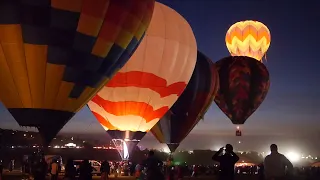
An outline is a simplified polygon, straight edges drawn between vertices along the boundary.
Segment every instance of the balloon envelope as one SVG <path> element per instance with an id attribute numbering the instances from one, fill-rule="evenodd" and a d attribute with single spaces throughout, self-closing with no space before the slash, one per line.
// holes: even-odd
<path id="1" fill-rule="evenodd" d="M 256 21 L 249 20 L 245 21 L 241 21 L 234 24 L 229 28 L 226 34 L 226 45 L 228 49 L 232 56 L 246 56 L 254 58 L 261 61 L 263 57 L 267 51 L 270 45 L 271 37 L 269 29 L 263 23 Z"/>
<path id="2" fill-rule="evenodd" d="M 264 64 L 252 58 L 243 56 L 236 56 L 232 57 L 227 57 L 220 60 L 216 62 L 216 66 L 219 74 L 220 83 L 220 87 L 218 92 L 215 98 L 215 102 L 222 111 L 226 114 L 233 124 L 244 124 L 247 119 L 260 105 L 262 103 L 268 92 L 270 84 L 269 77 L 269 73 L 267 69 Z"/>
<path id="3" fill-rule="evenodd" d="M 195 66 L 197 49 L 195 37 L 190 26 L 186 20 L 174 10 L 160 3 L 156 3 L 152 19 L 149 27 L 144 38 L 134 54 L 129 61 L 113 78 L 88 104 L 90 109 L 103 127 L 109 134 L 113 138 L 131 139 L 140 140 L 146 132 L 150 130 L 168 110 L 182 93 L 190 79 Z"/>
<path id="4" fill-rule="evenodd" d="M 166 114 L 151 130 L 154 136 L 158 139 L 160 143 L 166 143 L 171 151 L 174 152 L 179 145 L 182 140 L 186 137 L 199 121 L 206 109 L 210 105 L 212 100 L 216 93 L 218 88 L 215 86 L 219 86 L 218 80 L 218 74 L 214 67 L 214 63 L 202 53 L 198 52 L 196 66 L 190 81 L 186 88 L 182 94 Z"/>
<path id="5" fill-rule="evenodd" d="M 21 126 L 36 126 L 48 144 L 60 130 L 77 111 L 82 108 L 111 77 L 114 73 L 126 63 L 147 28 L 153 12 L 154 0 L 142 0 L 138 1 L 126 0 L 102 0 L 98 1 L 84 0 L 75 0 L 71 1 L 61 0 L 41 1 L 19 0 L 1 0 L 0 5 L 0 39 L 1 43 L 0 54 L 0 98 L 9 111 Z"/>

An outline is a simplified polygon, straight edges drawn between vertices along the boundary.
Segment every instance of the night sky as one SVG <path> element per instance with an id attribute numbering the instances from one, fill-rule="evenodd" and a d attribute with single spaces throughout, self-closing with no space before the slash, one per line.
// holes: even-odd
<path id="1" fill-rule="evenodd" d="M 214 103 L 205 116 L 205 120 L 200 122 L 182 144 L 180 148 L 216 149 L 226 143 L 233 143 L 236 149 L 243 150 L 252 149 L 262 151 L 266 150 L 270 143 L 277 143 L 285 149 L 294 149 L 298 151 L 306 151 L 320 154 L 320 145 L 313 144 L 320 136 L 320 125 L 319 112 L 320 103 L 319 96 L 320 86 L 317 86 L 320 80 L 320 61 L 319 56 L 320 48 L 320 1 L 316 0 L 303 1 L 273 0 L 165 0 L 161 2 L 171 7 L 185 17 L 192 27 L 198 43 L 198 49 L 211 58 L 214 62 L 229 55 L 225 43 L 225 33 L 233 23 L 243 20 L 257 20 L 266 24 L 271 32 L 271 45 L 267 53 L 267 60 L 266 65 L 270 73 L 271 85 L 269 92 L 265 100 L 259 108 L 247 121 L 243 128 L 243 137 L 234 137 L 235 127 L 219 109 Z M 84 108 L 64 128 L 61 133 L 70 132 L 79 133 L 96 134 L 102 137 L 106 136 L 103 130 L 88 109 Z M 4 107 L 0 105 L 0 114 L 1 128 L 8 128 L 21 129 Z M 150 134 L 145 138 L 141 144 L 147 147 L 161 147 Z M 204 139 L 200 143 L 199 138 Z M 238 144 L 239 139 L 242 143 Z"/>

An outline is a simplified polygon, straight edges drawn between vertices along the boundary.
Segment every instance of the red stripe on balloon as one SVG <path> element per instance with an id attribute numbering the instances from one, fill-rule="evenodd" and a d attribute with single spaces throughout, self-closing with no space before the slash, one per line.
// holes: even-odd
<path id="1" fill-rule="evenodd" d="M 92 100 L 93 102 L 97 104 L 101 107 L 107 112 L 116 116 L 123 116 L 130 115 L 139 116 L 143 117 L 146 121 L 146 123 L 147 123 L 156 118 L 160 118 L 170 109 L 166 106 L 156 110 L 154 110 L 152 106 L 144 102 L 125 101 L 119 102 L 114 102 L 106 100 L 102 98 L 98 95 L 96 95 Z"/>
<path id="2" fill-rule="evenodd" d="M 100 124 L 106 127 L 110 130 L 116 130 L 117 128 L 111 124 L 108 120 L 109 119 L 106 119 L 103 117 L 98 113 L 92 111 L 93 114 L 99 122 Z"/>
<path id="3" fill-rule="evenodd" d="M 177 82 L 172 84 L 168 86 L 166 80 L 151 73 L 142 72 L 138 71 L 132 71 L 128 72 L 119 72 L 110 80 L 106 86 L 109 87 L 130 87 L 148 88 L 160 94 L 161 97 L 165 97 L 173 94 L 177 94 L 179 96 L 181 95 L 185 88 L 187 84 L 184 82 Z"/>

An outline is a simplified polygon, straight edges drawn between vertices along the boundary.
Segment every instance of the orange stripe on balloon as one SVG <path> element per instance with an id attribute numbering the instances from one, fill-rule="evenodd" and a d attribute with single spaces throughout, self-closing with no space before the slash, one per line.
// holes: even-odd
<path id="1" fill-rule="evenodd" d="M 249 35 L 251 35 L 258 41 L 262 39 L 264 36 L 269 44 L 270 40 L 271 40 L 269 30 L 264 27 L 262 27 L 258 29 L 256 29 L 256 27 L 250 25 L 248 26 L 247 26 L 241 30 L 239 27 L 235 27 L 230 31 L 228 32 L 226 37 L 226 41 L 231 44 L 234 37 L 237 37 L 240 41 L 244 41 Z"/>
<path id="2" fill-rule="evenodd" d="M 146 123 L 147 123 L 157 118 L 160 118 L 170 109 L 166 106 L 165 106 L 156 110 L 154 110 L 152 106 L 144 102 L 125 101 L 119 102 L 113 102 L 106 100 L 102 98 L 98 95 L 96 95 L 92 100 L 93 102 L 97 104 L 101 107 L 107 112 L 116 116 L 123 116 L 130 115 L 139 116 L 143 117 L 146 121 Z"/>
<path id="3" fill-rule="evenodd" d="M 187 84 L 184 82 L 177 82 L 172 84 L 168 86 L 166 80 L 151 73 L 142 72 L 138 71 L 132 71 L 128 72 L 119 72 L 110 80 L 106 86 L 109 87 L 130 87 L 148 88 L 160 94 L 161 97 L 165 97 L 173 94 L 177 94 L 179 96 L 181 95 L 185 88 Z"/>
<path id="4" fill-rule="evenodd" d="M 106 127 L 110 130 L 116 130 L 117 128 L 113 126 L 110 122 L 99 114 L 93 111 L 92 112 L 93 114 L 99 122 L 100 124 Z"/>

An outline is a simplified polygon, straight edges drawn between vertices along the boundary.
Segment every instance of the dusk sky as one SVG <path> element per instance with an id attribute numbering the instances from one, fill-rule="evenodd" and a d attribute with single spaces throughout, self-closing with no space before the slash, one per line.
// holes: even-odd
<path id="1" fill-rule="evenodd" d="M 306 151 L 315 152 L 317 147 L 320 156 L 320 145 L 312 145 L 313 141 L 320 139 L 320 123 L 319 114 L 320 100 L 319 96 L 320 90 L 320 61 L 319 57 L 320 27 L 320 1 L 316 0 L 303 1 L 275 0 L 162 0 L 161 2 L 171 7 L 181 14 L 190 24 L 197 39 L 198 49 L 211 58 L 214 62 L 229 55 L 225 43 L 225 33 L 233 23 L 243 20 L 257 20 L 267 25 L 271 33 L 271 45 L 267 53 L 267 60 L 265 64 L 270 72 L 271 87 L 265 100 L 255 113 L 249 118 L 243 128 L 243 137 L 234 137 L 235 127 L 214 103 L 205 116 L 205 120 L 200 122 L 182 144 L 180 148 L 189 148 L 204 149 L 221 147 L 225 143 L 236 143 L 240 140 L 242 144 L 235 144 L 235 149 L 245 150 L 249 149 L 264 150 L 271 143 L 279 143 L 281 151 L 281 144 L 285 148 L 298 148 L 297 151 Z M 101 138 L 107 135 L 86 106 L 64 128 L 61 133 L 69 132 L 93 134 L 101 134 Z M 0 128 L 6 128 L 21 129 L 4 107 L 0 105 Z M 152 136 L 148 134 L 141 144 L 147 147 L 152 146 L 160 146 Z M 204 141 L 199 142 L 199 138 Z"/>

